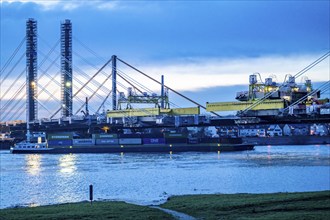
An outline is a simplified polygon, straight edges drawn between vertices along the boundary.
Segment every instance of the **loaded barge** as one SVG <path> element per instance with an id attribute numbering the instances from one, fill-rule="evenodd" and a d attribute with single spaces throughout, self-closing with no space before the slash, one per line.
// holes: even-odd
<path id="1" fill-rule="evenodd" d="M 165 152 L 169 153 L 193 151 L 198 152 L 213 152 L 234 151 L 253 150 L 254 146 L 252 143 L 248 144 L 243 143 L 242 138 L 221 138 L 217 137 L 205 138 L 188 138 L 181 134 L 175 133 L 167 134 L 163 137 L 144 137 L 138 134 L 123 135 L 113 134 L 94 134 L 93 138 L 83 139 L 72 139 L 72 132 L 57 134 L 49 134 L 45 145 L 45 142 L 25 144 L 18 144 L 11 148 L 11 153 L 37 153 L 56 154 L 79 153 L 126 153 L 130 152 L 135 153 L 146 153 Z"/>

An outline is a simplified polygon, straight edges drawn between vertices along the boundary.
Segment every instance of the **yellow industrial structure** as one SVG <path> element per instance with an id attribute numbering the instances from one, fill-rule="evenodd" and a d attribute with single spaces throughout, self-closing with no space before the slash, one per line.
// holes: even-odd
<path id="1" fill-rule="evenodd" d="M 257 101 L 244 101 L 240 102 L 220 102 L 206 103 L 206 107 L 207 111 L 211 112 L 212 111 L 239 111 L 247 109 L 250 106 L 256 102 Z M 284 100 L 265 100 L 265 101 L 261 103 L 250 110 L 263 110 L 276 109 L 280 109 L 285 107 Z"/>
<path id="2" fill-rule="evenodd" d="M 191 107 L 187 108 L 175 108 L 171 109 L 151 108 L 139 108 L 135 109 L 115 110 L 111 110 L 107 111 L 107 117 L 112 118 L 127 117 L 148 116 L 169 115 L 175 116 L 180 115 L 195 115 L 200 114 L 200 108 L 198 107 Z"/>
<path id="3" fill-rule="evenodd" d="M 249 90 L 245 91 L 237 92 L 236 96 L 237 102 L 220 102 L 206 103 L 206 110 L 210 112 L 223 111 L 244 111 L 248 109 L 252 111 L 267 110 L 276 110 L 285 108 L 293 103 L 297 102 L 300 104 L 308 105 L 309 99 L 312 102 L 320 97 L 319 91 L 312 96 L 308 96 L 309 92 L 313 91 L 311 80 L 307 79 L 305 83 L 298 85 L 295 81 L 295 77 L 288 75 L 285 77 L 289 79 L 282 84 L 274 82 L 272 78 L 266 78 L 264 83 L 259 73 L 256 73 L 249 76 Z M 304 96 L 307 99 L 303 99 Z"/>

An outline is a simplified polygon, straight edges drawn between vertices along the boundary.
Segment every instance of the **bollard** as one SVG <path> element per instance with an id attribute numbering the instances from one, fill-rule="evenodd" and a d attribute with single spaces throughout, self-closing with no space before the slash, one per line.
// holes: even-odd
<path id="1" fill-rule="evenodd" d="M 93 196 L 93 185 L 89 185 L 89 198 L 92 206 Z"/>

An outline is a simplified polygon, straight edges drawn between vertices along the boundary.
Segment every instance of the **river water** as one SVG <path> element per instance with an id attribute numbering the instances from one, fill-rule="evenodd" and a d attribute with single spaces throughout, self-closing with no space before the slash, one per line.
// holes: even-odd
<path id="1" fill-rule="evenodd" d="M 172 154 L 161 153 L 157 154 L 140 154 L 136 153 L 116 154 L 78 154 L 56 155 L 23 155 L 11 154 L 7 151 L 0 151 L 1 170 L 0 175 L 0 208 L 19 206 L 34 206 L 58 203 L 77 202 L 89 199 L 89 185 L 93 183 L 95 200 L 120 200 L 143 205 L 158 204 L 164 202 L 170 195 L 223 193 L 259 193 L 282 192 L 296 192 L 326 190 L 330 190 L 330 145 L 308 145 L 306 146 L 258 146 L 253 151 L 217 153 L 198 153 L 192 152 Z"/>

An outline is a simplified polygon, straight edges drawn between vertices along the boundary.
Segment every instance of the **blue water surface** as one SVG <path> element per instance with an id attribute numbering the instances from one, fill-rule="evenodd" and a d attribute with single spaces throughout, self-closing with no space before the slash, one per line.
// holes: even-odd
<path id="1" fill-rule="evenodd" d="M 61 203 L 84 201 L 89 199 L 89 185 L 94 184 L 94 200 L 120 200 L 143 205 L 158 204 L 163 202 L 171 195 L 225 193 L 260 193 L 283 192 L 302 192 L 307 191 L 330 190 L 330 145 L 308 145 L 306 146 L 258 146 L 252 151 L 217 153 L 198 153 L 192 152 L 172 154 L 161 153 L 151 154 L 128 153 L 124 154 L 75 154 L 53 155 L 23 155 L 11 154 L 7 151 L 0 151 L 1 170 L 0 175 L 0 208 L 19 206 L 34 206 Z"/>

